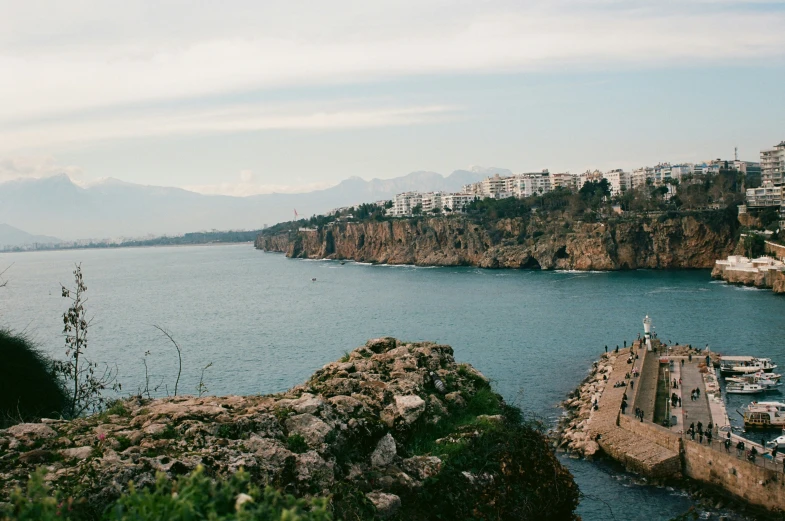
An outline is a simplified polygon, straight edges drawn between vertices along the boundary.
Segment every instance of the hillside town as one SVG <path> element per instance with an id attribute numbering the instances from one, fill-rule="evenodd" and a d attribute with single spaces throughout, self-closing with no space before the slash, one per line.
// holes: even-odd
<path id="1" fill-rule="evenodd" d="M 461 191 L 456 193 L 436 192 L 405 192 L 396 195 L 387 209 L 387 215 L 394 217 L 404 217 L 420 214 L 449 212 L 462 213 L 472 201 L 486 198 L 501 199 L 512 197 L 522 198 L 534 195 L 540 195 L 559 189 L 577 191 L 587 183 L 607 181 L 611 197 L 619 196 L 631 189 L 647 187 L 661 189 L 663 199 L 668 200 L 678 193 L 679 185 L 699 182 L 707 176 L 725 173 L 737 174 L 742 180 L 742 187 L 746 189 L 746 204 L 739 206 L 739 213 L 755 213 L 767 208 L 773 208 L 781 215 L 780 219 L 785 221 L 785 210 L 783 206 L 783 192 L 785 183 L 785 140 L 774 147 L 761 151 L 760 162 L 717 159 L 701 163 L 661 163 L 654 166 L 647 166 L 628 171 L 617 169 L 608 171 L 590 170 L 580 174 L 562 173 L 552 173 L 546 169 L 540 172 L 522 173 L 509 176 L 494 175 L 476 183 L 465 185 Z M 747 188 L 747 181 L 756 186 Z"/>

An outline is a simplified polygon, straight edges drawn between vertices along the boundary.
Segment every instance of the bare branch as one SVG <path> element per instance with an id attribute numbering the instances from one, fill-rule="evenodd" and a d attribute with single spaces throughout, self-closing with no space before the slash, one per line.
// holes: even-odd
<path id="1" fill-rule="evenodd" d="M 166 336 L 174 345 L 177 349 L 179 366 L 178 369 L 178 373 L 175 385 L 174 392 L 174 396 L 176 396 L 181 375 L 182 368 L 182 364 L 181 349 L 179 345 L 175 340 L 170 332 L 158 325 L 154 324 L 153 326 Z"/>

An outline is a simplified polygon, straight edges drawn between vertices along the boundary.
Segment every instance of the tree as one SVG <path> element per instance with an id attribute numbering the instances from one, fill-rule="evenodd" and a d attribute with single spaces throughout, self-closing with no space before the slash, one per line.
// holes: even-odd
<path id="1" fill-rule="evenodd" d="M 422 210 L 423 210 L 422 204 L 416 204 L 412 209 L 412 214 L 414 215 L 418 215 L 422 214 Z"/>
<path id="2" fill-rule="evenodd" d="M 65 380 L 70 389 L 70 405 L 67 413 L 72 417 L 78 417 L 86 412 L 99 410 L 103 408 L 107 400 L 102 393 L 105 389 L 121 390 L 121 386 L 116 380 L 117 369 L 112 370 L 108 365 L 104 366 L 103 372 L 99 375 L 98 364 L 87 359 L 84 355 L 88 345 L 87 337 L 91 321 L 87 317 L 85 305 L 88 299 L 84 296 L 87 290 L 81 268 L 81 264 L 77 264 L 74 271 L 74 288 L 69 288 L 61 284 L 62 296 L 70 300 L 71 304 L 63 316 L 66 352 L 67 360 L 56 362 L 56 370 Z"/>

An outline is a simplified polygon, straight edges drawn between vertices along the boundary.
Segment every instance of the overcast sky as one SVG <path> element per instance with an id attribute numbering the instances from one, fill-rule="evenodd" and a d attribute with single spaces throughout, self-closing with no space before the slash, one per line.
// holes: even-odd
<path id="1" fill-rule="evenodd" d="M 305 191 L 332 185 L 350 176 L 390 178 L 421 169 L 446 173 L 473 165 L 505 167 L 514 171 L 631 168 L 660 161 L 698 161 L 717 157 L 732 158 L 735 145 L 743 159 L 757 160 L 760 150 L 785 140 L 785 1 L 700 0 L 588 0 L 508 1 L 364 0 L 300 1 L 70 0 L 66 2 L 0 0 L 0 180 L 65 172 L 84 183 L 109 176 L 136 183 L 189 187 L 203 192 L 242 195 L 275 191 Z"/>

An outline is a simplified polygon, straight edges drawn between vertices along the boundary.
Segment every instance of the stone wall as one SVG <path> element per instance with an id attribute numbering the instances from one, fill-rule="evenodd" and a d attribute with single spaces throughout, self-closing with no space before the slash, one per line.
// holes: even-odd
<path id="1" fill-rule="evenodd" d="M 770 242 L 771 241 L 765 241 L 765 249 L 766 253 L 780 260 L 785 260 L 785 246 Z"/>
<path id="2" fill-rule="evenodd" d="M 640 422 L 626 415 L 620 415 L 619 422 L 620 427 L 648 440 L 660 446 L 678 453 L 681 451 L 681 437 L 676 433 L 668 429 L 649 422 Z"/>
<path id="3" fill-rule="evenodd" d="M 752 504 L 759 505 L 771 510 L 785 510 L 785 476 L 780 465 L 779 471 L 764 468 L 738 458 L 734 449 L 729 453 L 718 451 L 690 440 L 684 440 L 684 469 L 685 475 L 697 480 L 718 486 L 740 498 Z"/>

